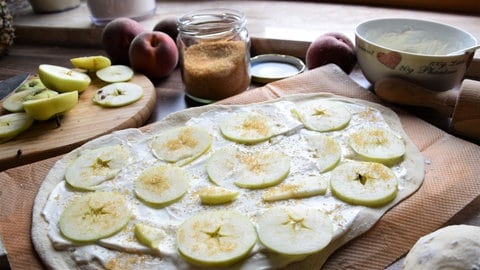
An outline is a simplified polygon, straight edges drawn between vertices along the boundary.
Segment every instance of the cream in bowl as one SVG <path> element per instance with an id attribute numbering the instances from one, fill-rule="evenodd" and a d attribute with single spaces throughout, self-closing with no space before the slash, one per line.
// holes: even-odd
<path id="1" fill-rule="evenodd" d="M 385 18 L 366 21 L 358 25 L 355 30 L 355 45 L 358 62 L 366 78 L 372 83 L 386 77 L 398 77 L 409 80 L 430 89 L 441 90 L 453 89 L 463 78 L 466 70 L 473 57 L 474 49 L 452 55 L 450 53 L 477 45 L 477 41 L 474 36 L 460 29 L 447 25 L 429 21 L 397 18 Z"/>

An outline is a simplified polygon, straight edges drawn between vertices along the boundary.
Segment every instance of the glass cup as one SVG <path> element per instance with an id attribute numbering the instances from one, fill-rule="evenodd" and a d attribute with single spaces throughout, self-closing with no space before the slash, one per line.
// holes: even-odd
<path id="1" fill-rule="evenodd" d="M 178 19 L 178 29 L 177 44 L 180 55 L 180 65 L 186 96 L 195 101 L 206 104 L 244 92 L 250 86 L 250 38 L 246 26 L 246 19 L 244 14 L 240 11 L 228 9 L 206 9 L 185 14 Z"/>
<path id="2" fill-rule="evenodd" d="M 142 20 L 147 18 L 155 14 L 156 6 L 156 0 L 87 0 L 87 5 L 89 9 L 91 14 L 91 18 L 92 22 L 96 25 L 104 25 L 116 18 L 121 17 L 128 17 L 137 20 Z"/>

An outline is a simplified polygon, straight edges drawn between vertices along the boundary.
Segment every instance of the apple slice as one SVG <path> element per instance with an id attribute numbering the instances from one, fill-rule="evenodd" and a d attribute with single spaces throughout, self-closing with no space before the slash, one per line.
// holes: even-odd
<path id="1" fill-rule="evenodd" d="M 96 71 L 96 76 L 100 79 L 105 82 L 111 83 L 118 82 L 124 82 L 128 81 L 132 79 L 134 75 L 134 71 L 129 66 L 121 65 L 112 65 Z"/>
<path id="2" fill-rule="evenodd" d="M 165 231 L 157 227 L 155 227 L 142 223 L 136 223 L 134 229 L 134 233 L 139 242 L 153 249 L 159 249 L 159 246 L 164 239 L 165 239 L 167 235 L 166 235 Z"/>
<path id="3" fill-rule="evenodd" d="M 206 167 L 207 173 L 211 181 L 220 186 L 224 186 L 232 182 L 238 187 L 254 189 L 270 187 L 283 181 L 288 176 L 290 168 L 290 159 L 284 154 L 277 151 L 241 151 L 233 147 L 226 147 L 218 150 L 213 154 L 207 162 Z"/>
<path id="4" fill-rule="evenodd" d="M 182 169 L 178 167 L 170 165 L 157 165 L 144 170 L 139 177 L 134 180 L 134 189 L 137 196 L 144 201 L 153 204 L 163 207 L 176 201 L 182 197 L 188 190 L 189 185 L 189 181 L 186 175 Z"/>
<path id="5" fill-rule="evenodd" d="M 262 199 L 268 202 L 300 198 L 313 197 L 311 196 L 323 195 L 326 193 L 328 186 L 328 181 L 324 177 L 318 176 L 307 176 L 302 179 L 292 183 L 284 184 L 270 188 L 262 194 Z"/>
<path id="6" fill-rule="evenodd" d="M 327 215 L 319 209 L 301 206 L 300 205 L 288 207 L 274 207 L 267 210 L 257 218 L 257 231 L 260 242 L 268 249 L 281 254 L 288 255 L 305 255 L 314 253 L 319 251 L 326 247 L 331 241 L 333 236 L 333 224 Z"/>
<path id="7" fill-rule="evenodd" d="M 392 201 L 396 196 L 398 189 L 398 181 L 396 175 L 391 169 L 380 163 L 373 162 L 351 161 L 340 165 L 331 172 L 330 185 L 331 190 L 334 196 L 345 202 L 352 204 L 374 207 L 380 207 Z"/>
<path id="8" fill-rule="evenodd" d="M 59 95 L 59 93 L 53 90 L 47 89 L 49 88 L 43 88 L 45 89 L 38 90 L 33 93 L 34 94 L 27 99 L 30 100 L 35 100 L 47 98 L 53 97 Z"/>
<path id="9" fill-rule="evenodd" d="M 259 113 L 253 112 L 247 113 L 240 113 L 228 118 L 220 124 L 220 129 L 224 137 L 235 142 L 250 144 L 258 143 L 267 140 L 273 136 L 274 136 L 273 130 L 271 125 L 273 124 L 273 120 L 267 116 Z"/>
<path id="10" fill-rule="evenodd" d="M 37 90 L 42 90 L 46 88 L 44 84 L 41 82 L 40 78 L 36 77 L 30 77 L 15 90 L 15 92 L 20 92 L 26 90 L 32 90 L 30 89 Z"/>
<path id="11" fill-rule="evenodd" d="M 239 213 L 233 211 L 217 210 L 211 210 L 199 213 L 189 218 L 178 228 L 177 235 L 177 243 L 180 254 L 187 260 L 192 263 L 197 265 L 214 267 L 229 266 L 245 258 L 251 251 L 257 240 L 257 235 L 254 227 L 251 221 L 245 216 Z"/>
<path id="12" fill-rule="evenodd" d="M 328 171 L 332 169 L 337 165 L 340 160 L 342 156 L 342 150 L 340 144 L 334 139 L 322 134 L 314 134 L 306 137 L 309 149 L 308 150 L 312 155 L 320 172 L 322 173 Z"/>
<path id="13" fill-rule="evenodd" d="M 391 165 L 401 161 L 406 150 L 405 144 L 403 140 L 388 129 L 373 127 L 365 127 L 350 135 L 349 144 L 350 146 L 361 159 L 368 161 L 380 162 L 389 165 Z"/>
<path id="14" fill-rule="evenodd" d="M 92 99 L 95 103 L 105 107 L 119 107 L 127 105 L 135 102 L 140 99 L 143 95 L 143 88 L 137 84 L 125 82 L 121 82 L 117 83 L 113 83 L 98 89 Z"/>
<path id="15" fill-rule="evenodd" d="M 130 220 L 131 214 L 124 197 L 118 193 L 112 192 L 91 192 L 76 198 L 65 208 L 60 217 L 58 225 L 61 232 L 65 237 L 73 241 L 88 242 L 108 237 L 115 234 L 124 228 Z"/>
<path id="16" fill-rule="evenodd" d="M 23 102 L 27 100 L 32 95 L 37 91 L 33 89 L 27 89 L 29 90 L 24 90 L 19 92 L 15 92 L 6 97 L 2 104 L 2 107 L 6 110 L 12 112 L 20 112 L 24 111 L 23 106 Z"/>
<path id="17" fill-rule="evenodd" d="M 295 109 L 294 112 L 307 129 L 323 132 L 339 130 L 345 128 L 351 120 L 352 114 L 342 102 L 338 101 L 332 101 L 322 100 L 304 104 L 299 108 Z"/>
<path id="18" fill-rule="evenodd" d="M 235 190 L 227 189 L 222 187 L 214 186 L 210 186 L 202 188 L 198 192 L 199 196 L 202 204 L 212 205 L 223 204 L 230 202 L 236 199 L 239 194 L 239 192 Z"/>
<path id="19" fill-rule="evenodd" d="M 0 116 L 0 144 L 10 140 L 22 132 L 26 130 L 33 124 L 34 120 L 31 116 L 27 114 L 22 112 L 12 113 Z"/>
<path id="20" fill-rule="evenodd" d="M 165 131 L 157 135 L 150 142 L 150 146 L 154 155 L 159 159 L 181 166 L 188 164 L 209 150 L 213 139 L 210 134 L 205 130 L 201 128 L 192 126 L 185 126 L 183 127 L 176 127 Z"/>
<path id="21" fill-rule="evenodd" d="M 3 108 L 11 112 L 20 112 L 24 111 L 23 103 L 28 100 L 34 100 L 52 97 L 58 95 L 58 92 L 45 88 L 39 90 L 33 89 L 28 89 L 18 92 L 13 93 L 4 100 L 2 104 Z"/>
<path id="22" fill-rule="evenodd" d="M 64 92 L 75 91 L 82 92 L 89 86 L 91 82 L 91 78 L 87 74 L 83 73 L 67 68 L 59 66 L 46 64 L 41 64 L 38 69 L 39 77 L 44 85 L 48 88 L 60 92 Z"/>
<path id="23" fill-rule="evenodd" d="M 126 147 L 119 145 L 111 145 L 89 150 L 85 150 L 66 168 L 65 179 L 67 183 L 76 188 L 87 190 L 92 190 L 96 189 L 98 185 L 105 181 L 112 179 L 128 164 L 130 153 Z"/>
<path id="24" fill-rule="evenodd" d="M 32 116 L 36 120 L 41 120 L 39 121 L 47 120 L 58 114 L 62 114 L 68 111 L 74 107 L 78 102 L 78 91 L 70 91 L 72 92 L 67 92 L 45 98 L 37 99 L 33 99 L 23 102 L 23 108 L 28 115 Z"/>
<path id="25" fill-rule="evenodd" d="M 100 55 L 94 55 L 96 56 L 91 56 L 77 57 L 70 59 L 70 61 L 74 67 L 86 70 L 89 72 L 94 72 L 101 69 L 111 66 L 111 62 L 110 59 L 104 56 Z"/>

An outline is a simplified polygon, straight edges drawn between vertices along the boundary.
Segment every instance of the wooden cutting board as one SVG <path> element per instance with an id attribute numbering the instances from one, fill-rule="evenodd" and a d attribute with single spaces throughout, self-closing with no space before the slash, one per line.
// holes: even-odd
<path id="1" fill-rule="evenodd" d="M 135 74 L 134 78 L 130 81 L 143 87 L 144 91 L 143 97 L 138 101 L 132 104 L 126 106 L 115 108 L 104 108 L 94 104 L 91 100 L 96 90 L 107 84 L 96 78 L 92 78 L 92 83 L 85 91 L 80 94 L 78 104 L 61 118 L 59 127 L 55 120 L 41 121 L 36 121 L 28 130 L 9 141 L 0 145 L 0 171 L 17 166 L 41 160 L 68 152 L 91 139 L 116 130 L 135 127 L 139 127 L 147 121 L 154 108 L 156 100 L 156 95 L 155 88 L 151 81 L 143 75 Z M 8 112 L 2 111 L 3 114 Z"/>
<path id="2" fill-rule="evenodd" d="M 480 174 L 480 146 L 450 135 L 426 122 L 397 108 L 394 108 L 401 120 L 405 130 L 426 158 L 426 173 L 423 185 L 416 193 L 396 206 L 388 212 L 365 234 L 353 240 L 335 252 L 321 269 L 384 269 L 407 252 L 418 238 L 439 228 L 453 217 L 458 217 L 459 211 L 470 213 L 469 217 L 477 214 L 480 189 L 478 178 Z M 12 269 L 45 269 L 34 249 L 31 239 L 31 223 L 34 200 L 45 177 L 60 156 L 52 158 L 12 169 L 0 173 L 0 206 L 0 230 Z M 327 92 L 348 97 L 380 102 L 377 97 L 354 82 L 336 66 L 328 65 L 285 80 L 275 82 L 259 88 L 247 91 L 240 95 L 224 100 L 220 104 L 238 104 L 258 102 L 292 94 L 319 92 Z M 147 132 L 152 125 L 145 125 L 140 129 Z M 477 202 L 472 209 L 472 200 Z"/>

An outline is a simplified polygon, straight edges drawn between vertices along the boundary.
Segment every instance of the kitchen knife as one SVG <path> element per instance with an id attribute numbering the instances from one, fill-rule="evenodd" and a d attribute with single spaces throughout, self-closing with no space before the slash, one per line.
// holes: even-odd
<path id="1" fill-rule="evenodd" d="M 24 74 L 17 75 L 13 77 L 4 80 L 0 82 L 0 100 L 1 100 L 13 91 L 17 89 L 20 85 L 28 79 L 29 75 L 28 73 L 24 73 Z"/>
<path id="2" fill-rule="evenodd" d="M 480 141 L 480 81 L 464 79 L 459 88 L 446 91 L 437 91 L 426 89 L 416 84 L 397 78 L 386 78 L 375 83 L 374 91 L 380 98 L 389 102 L 404 105 L 416 106 L 432 108 L 447 117 L 451 117 L 450 130 L 454 133 L 468 137 L 475 140 Z"/>

